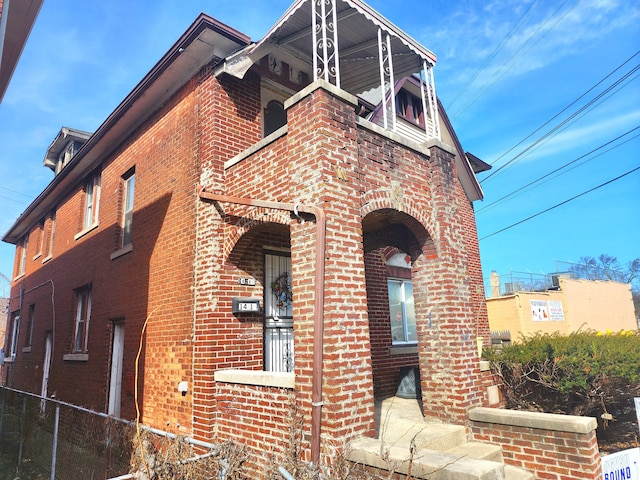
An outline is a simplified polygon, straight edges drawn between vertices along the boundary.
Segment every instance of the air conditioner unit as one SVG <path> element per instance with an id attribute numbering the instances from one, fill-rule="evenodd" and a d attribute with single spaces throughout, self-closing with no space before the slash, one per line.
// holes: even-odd
<path id="1" fill-rule="evenodd" d="M 505 294 L 512 294 L 518 292 L 516 291 L 521 291 L 525 290 L 524 283 L 522 282 L 505 282 Z"/>

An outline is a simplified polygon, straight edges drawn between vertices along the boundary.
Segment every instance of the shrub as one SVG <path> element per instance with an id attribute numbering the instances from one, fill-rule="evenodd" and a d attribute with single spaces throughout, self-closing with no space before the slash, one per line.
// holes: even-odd
<path id="1" fill-rule="evenodd" d="M 484 355 L 492 364 L 492 368 L 503 380 L 503 391 L 509 408 L 533 410 L 579 415 L 596 414 L 607 414 L 612 407 L 640 384 L 640 336 L 637 332 L 623 331 L 618 333 L 587 331 L 563 336 L 556 334 L 538 334 L 525 338 L 522 342 L 505 347 L 500 351 L 489 349 Z"/>

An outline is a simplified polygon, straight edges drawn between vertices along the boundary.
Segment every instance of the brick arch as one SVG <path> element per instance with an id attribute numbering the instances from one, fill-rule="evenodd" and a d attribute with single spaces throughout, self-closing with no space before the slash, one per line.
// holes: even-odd
<path id="1" fill-rule="evenodd" d="M 436 237 L 433 233 L 437 231 L 431 217 L 428 213 L 431 209 L 431 203 L 429 199 L 421 199 L 421 203 L 416 202 L 414 199 L 401 193 L 398 195 L 398 190 L 393 188 L 371 190 L 362 195 L 361 218 L 365 218 L 368 214 L 379 211 L 390 209 L 405 213 L 417 221 L 424 229 L 427 235 L 435 242 Z"/>
<path id="2" fill-rule="evenodd" d="M 363 233 L 365 237 L 365 244 L 369 243 L 371 248 L 383 245 L 384 241 L 376 242 L 375 238 L 368 241 L 365 229 L 368 215 L 394 216 L 394 212 L 401 214 L 400 219 L 396 218 L 392 223 L 396 224 L 395 230 L 404 229 L 411 233 L 415 241 L 413 245 L 405 244 L 399 244 L 395 245 L 411 255 L 413 261 L 423 255 L 428 261 L 438 257 L 437 242 L 431 232 L 436 231 L 433 221 L 427 214 L 430 205 L 420 206 L 411 198 L 402 195 L 398 196 L 392 189 L 382 189 L 368 192 L 363 197 L 363 204 L 361 211 L 363 222 Z M 387 230 L 391 229 L 390 225 Z"/>
<path id="3" fill-rule="evenodd" d="M 270 225 L 276 225 L 290 227 L 292 220 L 290 212 L 285 211 L 271 210 L 253 207 L 240 215 L 227 215 L 225 219 L 225 236 L 223 258 L 228 259 L 231 255 L 239 241 L 248 234 L 261 226 L 261 230 Z"/>

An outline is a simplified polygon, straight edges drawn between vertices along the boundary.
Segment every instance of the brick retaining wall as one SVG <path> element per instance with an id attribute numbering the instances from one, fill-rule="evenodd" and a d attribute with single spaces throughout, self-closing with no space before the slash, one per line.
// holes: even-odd
<path id="1" fill-rule="evenodd" d="M 602 478 L 596 433 L 597 423 L 595 418 L 487 408 L 476 408 L 469 412 L 472 440 L 502 445 L 505 464 L 525 469 L 535 474 L 537 479 L 551 479 L 564 480 L 589 479 L 598 480 Z"/>

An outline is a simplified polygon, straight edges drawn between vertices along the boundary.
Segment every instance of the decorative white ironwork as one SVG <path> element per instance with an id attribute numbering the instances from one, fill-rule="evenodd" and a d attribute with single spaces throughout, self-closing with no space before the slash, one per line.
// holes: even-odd
<path id="1" fill-rule="evenodd" d="M 380 70 L 381 91 L 383 115 L 383 125 L 385 129 L 389 129 L 388 122 L 387 105 L 390 101 L 391 107 L 392 131 L 396 131 L 396 104 L 394 87 L 395 83 L 392 58 L 390 34 L 386 33 L 383 39 L 382 29 L 378 29 L 379 64 Z M 387 97 L 387 84 L 391 91 L 388 99 Z"/>
<path id="2" fill-rule="evenodd" d="M 426 84 L 426 89 L 427 99 L 431 120 L 431 124 L 427 127 L 428 122 L 424 122 L 427 129 L 427 137 L 432 138 L 441 139 L 440 125 L 439 120 L 435 87 L 433 72 L 433 67 L 425 61 L 423 63 L 423 69 L 425 76 L 425 81 L 420 83 Z M 423 88 L 423 106 L 425 101 L 424 98 L 424 85 Z"/>
<path id="3" fill-rule="evenodd" d="M 337 19 L 336 4 L 335 0 L 312 0 L 312 35 L 314 47 L 313 57 L 314 79 L 322 78 L 327 81 L 334 83 L 340 89 L 340 78 L 338 44 Z"/>

